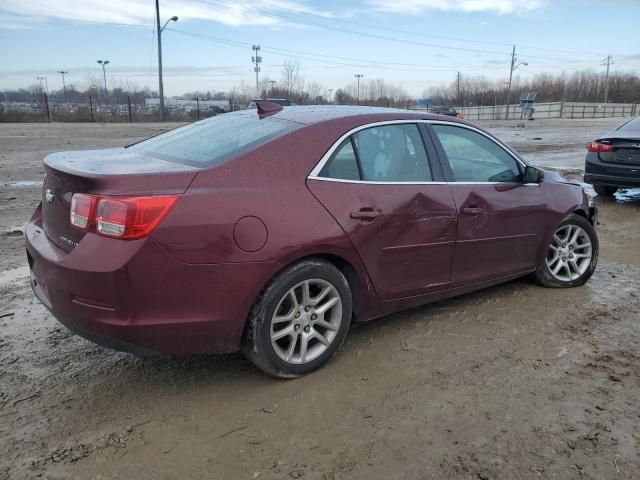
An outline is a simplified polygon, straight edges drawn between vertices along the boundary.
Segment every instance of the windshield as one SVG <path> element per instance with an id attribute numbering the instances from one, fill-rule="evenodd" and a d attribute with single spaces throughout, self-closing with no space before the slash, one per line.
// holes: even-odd
<path id="1" fill-rule="evenodd" d="M 254 114 L 226 114 L 190 124 L 148 139 L 129 147 L 132 151 L 148 154 L 166 160 L 197 167 L 207 167 L 219 164 L 229 158 L 262 145 L 275 138 L 303 126 L 297 123 L 275 118 L 261 118 Z"/>

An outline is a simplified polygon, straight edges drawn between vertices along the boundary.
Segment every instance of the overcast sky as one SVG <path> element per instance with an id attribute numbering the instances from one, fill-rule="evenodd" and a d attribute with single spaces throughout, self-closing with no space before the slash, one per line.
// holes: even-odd
<path id="1" fill-rule="evenodd" d="M 591 68 L 603 71 L 602 61 L 607 54 L 614 55 L 614 70 L 640 70 L 640 0 L 359 0 L 355 1 L 283 0 L 161 0 L 162 23 L 173 15 L 181 17 L 177 23 L 171 22 L 162 35 L 166 96 L 194 90 L 228 90 L 242 81 L 254 83 L 251 44 L 261 44 L 262 74 L 278 81 L 282 62 L 291 56 L 300 59 L 305 79 L 319 81 L 324 87 L 335 89 L 352 82 L 355 73 L 364 73 L 365 79 L 380 78 L 400 84 L 414 96 L 430 86 L 454 80 L 457 71 L 502 80 L 507 78 L 512 43 L 517 45 L 518 58 L 530 64 L 517 70 L 521 79 L 542 72 L 559 73 Z M 46 75 L 50 89 L 62 88 L 58 70 L 68 70 L 67 81 L 83 88 L 102 73 L 96 59 L 108 59 L 107 78 L 110 87 L 124 81 L 157 89 L 157 47 L 154 29 L 154 0 L 0 0 L 0 90 L 35 85 L 37 76 Z"/>

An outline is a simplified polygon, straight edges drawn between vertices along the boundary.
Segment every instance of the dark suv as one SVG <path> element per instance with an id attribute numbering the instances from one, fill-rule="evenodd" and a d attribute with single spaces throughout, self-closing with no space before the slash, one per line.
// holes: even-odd
<path id="1" fill-rule="evenodd" d="M 624 123 L 606 135 L 592 142 L 587 146 L 588 150 L 585 167 L 585 182 L 593 185 L 595 190 L 598 194 L 611 196 L 620 188 L 640 187 L 640 117 L 636 117 Z"/>

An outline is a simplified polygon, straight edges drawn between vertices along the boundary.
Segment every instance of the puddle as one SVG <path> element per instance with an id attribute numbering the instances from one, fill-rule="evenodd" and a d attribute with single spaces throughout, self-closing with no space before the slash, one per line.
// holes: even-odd
<path id="1" fill-rule="evenodd" d="M 5 236 L 23 236 L 24 234 L 24 229 L 25 229 L 24 225 L 13 225 L 8 228 L 4 233 Z"/>
<path id="2" fill-rule="evenodd" d="M 23 181 L 7 182 L 3 184 L 3 186 L 8 187 L 20 187 L 24 188 L 33 187 L 41 187 L 43 182 L 41 181 L 43 180 L 33 180 L 31 181 Z"/>

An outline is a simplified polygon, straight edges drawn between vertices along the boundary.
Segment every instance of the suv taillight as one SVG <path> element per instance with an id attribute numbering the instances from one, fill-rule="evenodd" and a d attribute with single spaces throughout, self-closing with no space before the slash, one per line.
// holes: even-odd
<path id="1" fill-rule="evenodd" d="M 610 152 L 614 150 L 614 148 L 612 145 L 598 142 L 592 142 L 587 145 L 588 151 L 589 152 L 595 153 L 599 153 Z"/>
<path id="2" fill-rule="evenodd" d="M 99 196 L 84 194 L 74 194 L 72 198 L 71 211 L 71 225 L 87 232 L 94 224 L 96 233 L 104 236 L 123 239 L 135 239 L 144 237 L 150 234 L 171 209 L 177 200 L 178 196 Z"/>

